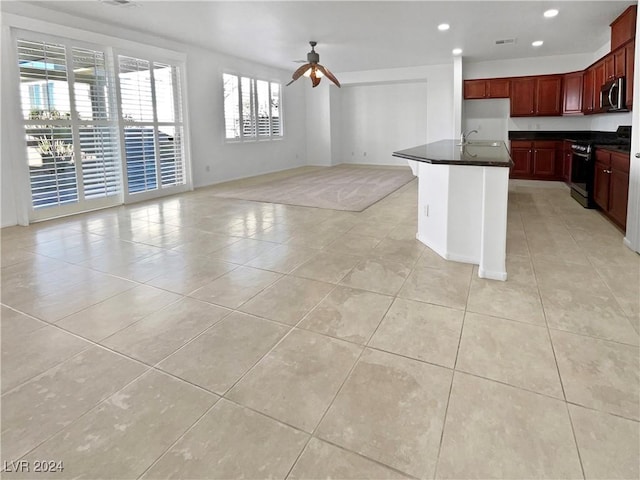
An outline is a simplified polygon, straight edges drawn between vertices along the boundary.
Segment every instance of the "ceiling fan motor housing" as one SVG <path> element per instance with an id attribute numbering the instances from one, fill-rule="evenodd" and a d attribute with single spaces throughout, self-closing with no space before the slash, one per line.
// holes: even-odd
<path id="1" fill-rule="evenodd" d="M 319 54 L 313 50 L 307 54 L 307 59 L 308 63 L 319 63 Z"/>

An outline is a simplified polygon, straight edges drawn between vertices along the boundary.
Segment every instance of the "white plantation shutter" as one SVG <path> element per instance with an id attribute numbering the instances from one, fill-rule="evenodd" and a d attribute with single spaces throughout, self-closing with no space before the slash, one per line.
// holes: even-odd
<path id="1" fill-rule="evenodd" d="M 254 103 L 255 99 L 254 90 L 254 83 L 249 77 L 241 77 L 241 110 L 242 132 L 242 137 L 255 137 L 256 133 L 255 122 L 255 108 Z"/>
<path id="2" fill-rule="evenodd" d="M 186 182 L 184 162 L 182 111 L 179 80 L 179 70 L 177 66 L 124 56 L 118 56 L 118 76 L 122 117 L 125 123 L 124 136 L 128 193 L 134 194 L 182 184 Z"/>
<path id="3" fill-rule="evenodd" d="M 74 98 L 82 171 L 84 199 L 94 199 L 118 195 L 120 182 L 119 146 L 117 135 L 117 116 L 112 107 L 113 83 L 107 71 L 109 71 L 104 52 L 73 47 Z"/>
<path id="4" fill-rule="evenodd" d="M 271 136 L 281 136 L 282 134 L 280 118 L 280 84 L 272 82 L 270 85 L 271 118 Z"/>
<path id="5" fill-rule="evenodd" d="M 28 150 L 35 150 L 35 155 L 29 152 L 32 205 L 34 209 L 63 205 L 78 202 L 77 174 L 73 161 L 74 155 L 74 141 L 71 128 L 67 126 L 40 125 L 42 126 L 29 125 L 26 129 Z"/>
<path id="6" fill-rule="evenodd" d="M 119 78 L 121 102 L 122 115 L 125 120 L 146 123 L 152 123 L 154 120 L 154 108 L 153 104 L 150 62 L 146 60 L 139 59 L 123 56 L 119 56 Z"/>
<path id="7" fill-rule="evenodd" d="M 115 205 L 130 200 L 129 194 L 156 191 L 153 195 L 138 198 L 149 198 L 181 190 L 188 182 L 188 167 L 185 163 L 186 133 L 184 124 L 180 67 L 172 62 L 114 54 L 108 47 L 26 31 L 17 31 L 17 54 L 20 79 L 20 96 L 32 196 L 31 221 Z"/>
<path id="8" fill-rule="evenodd" d="M 120 194 L 120 168 L 117 129 L 112 126 L 105 125 L 87 124 L 79 127 L 79 139 L 83 155 L 82 168 L 84 198 L 89 199 L 100 198 Z"/>
<path id="9" fill-rule="evenodd" d="M 223 74 L 224 96 L 224 109 L 225 131 L 225 139 L 240 139 L 240 104 L 239 79 L 236 75 Z"/>
<path id="10" fill-rule="evenodd" d="M 116 120 L 112 106 L 112 83 L 108 77 L 108 68 L 104 52 L 91 49 L 72 47 L 57 43 L 19 39 L 17 43 L 21 88 L 21 98 L 25 127 L 33 208 L 57 207 L 86 200 L 115 196 L 119 193 L 119 165 Z"/>
<path id="11" fill-rule="evenodd" d="M 282 131 L 280 111 L 280 103 L 281 91 L 280 84 L 246 77 L 242 77 L 224 73 L 223 78 L 225 134 L 225 138 L 229 140 L 248 140 L 277 138 L 282 136 Z"/>
<path id="12" fill-rule="evenodd" d="M 71 117 L 66 51 L 65 46 L 60 44 L 18 40 L 18 59 L 20 76 L 22 112 L 25 123 L 25 135 L 27 147 L 33 208 L 58 206 L 78 201 L 77 177 L 74 162 L 75 145 Z"/>

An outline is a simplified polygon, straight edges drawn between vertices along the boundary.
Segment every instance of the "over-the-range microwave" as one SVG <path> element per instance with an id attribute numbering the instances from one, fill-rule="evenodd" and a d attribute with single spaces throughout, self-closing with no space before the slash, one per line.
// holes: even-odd
<path id="1" fill-rule="evenodd" d="M 601 88 L 600 103 L 601 111 L 608 112 L 621 112 L 628 111 L 625 107 L 625 77 L 617 77 L 605 83 Z"/>

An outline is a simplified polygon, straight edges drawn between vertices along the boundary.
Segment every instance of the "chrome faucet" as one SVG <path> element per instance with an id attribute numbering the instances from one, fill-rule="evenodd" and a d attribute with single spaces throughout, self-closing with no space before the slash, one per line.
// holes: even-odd
<path id="1" fill-rule="evenodd" d="M 474 130 L 476 129 L 470 131 L 461 133 L 460 143 L 463 145 L 467 143 L 467 137 L 473 133 L 478 133 L 478 130 Z"/>

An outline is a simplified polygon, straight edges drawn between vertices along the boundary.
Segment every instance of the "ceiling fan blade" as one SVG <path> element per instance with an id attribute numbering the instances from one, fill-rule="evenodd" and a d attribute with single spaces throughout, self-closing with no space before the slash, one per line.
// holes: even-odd
<path id="1" fill-rule="evenodd" d="M 339 87 L 341 87 L 340 83 L 336 77 L 325 67 L 317 63 L 316 67 L 330 80 L 336 85 Z"/>
<path id="2" fill-rule="evenodd" d="M 294 82 L 295 81 L 299 78 L 310 68 L 311 68 L 311 64 L 308 63 L 300 67 L 293 73 L 292 77 L 292 81 L 287 84 L 287 86 Z"/>

